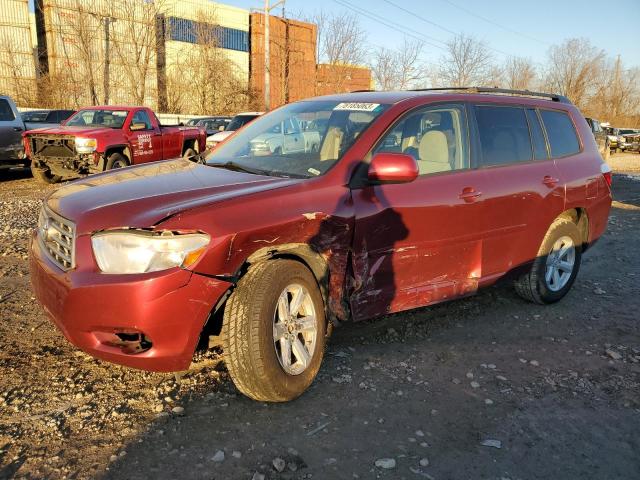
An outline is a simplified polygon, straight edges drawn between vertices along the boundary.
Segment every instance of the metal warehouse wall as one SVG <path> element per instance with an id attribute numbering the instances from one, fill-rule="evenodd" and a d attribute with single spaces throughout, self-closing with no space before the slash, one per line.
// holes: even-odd
<path id="1" fill-rule="evenodd" d="M 277 17 L 270 16 L 270 68 L 271 78 L 270 83 L 271 107 L 275 106 L 313 96 L 315 92 L 316 43 L 317 29 L 315 24 Z M 250 84 L 262 98 L 264 94 L 264 63 L 264 37 L 265 33 L 264 14 L 252 13 L 250 19 L 251 57 Z"/>
<path id="2" fill-rule="evenodd" d="M 31 24 L 28 6 L 28 0 L 0 0 L 0 93 L 13 96 L 18 102 L 29 103 L 35 99 L 36 91 L 36 73 L 31 32 Z"/>
<path id="3" fill-rule="evenodd" d="M 235 65 L 237 77 L 248 83 L 249 73 L 249 45 L 248 41 L 249 23 L 249 14 L 247 10 L 205 0 L 168 0 L 163 3 L 161 9 L 167 19 L 168 27 L 166 43 L 166 67 L 168 71 L 174 68 L 179 69 L 181 61 L 195 46 L 194 29 L 194 21 L 218 26 L 221 31 L 220 45 L 225 56 Z"/>

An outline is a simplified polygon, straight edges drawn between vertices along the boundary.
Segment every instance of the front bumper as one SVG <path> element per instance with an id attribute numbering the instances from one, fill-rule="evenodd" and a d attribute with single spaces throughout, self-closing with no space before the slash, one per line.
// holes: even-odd
<path id="1" fill-rule="evenodd" d="M 231 284 L 177 268 L 161 272 L 137 275 L 110 275 L 92 271 L 62 271 L 44 255 L 34 232 L 30 249 L 31 280 L 36 297 L 47 313 L 69 341 L 90 355 L 111 362 L 143 370 L 168 372 L 186 370 L 190 364 L 203 327 L 214 307 Z M 137 332 L 144 335 L 152 345 L 138 354 L 113 342 L 116 333 L 130 335 Z"/>

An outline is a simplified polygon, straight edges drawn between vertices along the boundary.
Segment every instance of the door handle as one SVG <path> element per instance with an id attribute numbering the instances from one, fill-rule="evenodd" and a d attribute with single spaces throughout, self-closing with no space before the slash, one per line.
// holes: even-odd
<path id="1" fill-rule="evenodd" d="M 472 187 L 467 187 L 463 189 L 462 193 L 460 193 L 459 198 L 463 200 L 468 203 L 472 203 L 476 201 L 482 194 L 482 192 L 478 192 Z"/>
<path id="2" fill-rule="evenodd" d="M 543 183 L 549 187 L 554 187 L 558 184 L 559 180 L 559 179 L 546 175 L 543 179 Z"/>
<path id="3" fill-rule="evenodd" d="M 21 132 L 23 129 L 20 127 L 13 127 L 13 130 L 17 132 Z"/>

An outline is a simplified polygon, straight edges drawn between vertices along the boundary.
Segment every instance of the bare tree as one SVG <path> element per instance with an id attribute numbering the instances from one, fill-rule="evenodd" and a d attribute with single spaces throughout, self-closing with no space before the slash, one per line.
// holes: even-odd
<path id="1" fill-rule="evenodd" d="M 5 92 L 5 94 L 11 95 L 18 105 L 23 106 L 30 106 L 36 103 L 36 84 L 33 57 L 29 52 L 21 51 L 12 37 L 3 34 L 0 38 L 0 44 L 3 48 L 0 52 L 0 86 Z"/>
<path id="2" fill-rule="evenodd" d="M 459 35 L 446 43 L 447 53 L 440 60 L 440 65 L 435 74 L 433 80 L 436 85 L 457 87 L 466 86 L 477 86 L 489 84 L 495 80 L 497 72 L 492 62 L 492 57 L 485 43 L 471 36 Z"/>
<path id="3" fill-rule="evenodd" d="M 525 90 L 531 90 L 536 80 L 536 70 L 531 59 L 522 57 L 511 56 L 506 59 L 502 68 L 504 83 L 505 86 L 510 89 Z"/>
<path id="4" fill-rule="evenodd" d="M 366 64 L 367 54 L 366 41 L 368 36 L 360 24 L 358 16 L 354 14 L 328 13 L 322 11 L 306 20 L 317 25 L 318 63 L 323 63 L 329 65 L 333 73 L 332 86 L 337 91 L 342 91 L 344 85 L 349 79 L 350 69 L 345 67 L 359 66 Z"/>
<path id="5" fill-rule="evenodd" d="M 420 59 L 424 45 L 421 41 L 410 41 L 405 39 L 403 45 L 397 49 L 393 50 L 386 48 L 379 48 L 374 54 L 371 65 L 372 72 L 378 88 L 385 90 L 416 88 L 425 82 L 426 68 Z"/>
<path id="6" fill-rule="evenodd" d="M 112 37 L 112 46 L 115 59 L 126 68 L 120 69 L 124 78 L 123 87 L 134 104 L 143 105 L 148 94 L 149 83 L 153 84 L 156 82 L 148 82 L 155 74 L 155 57 L 157 49 L 156 26 L 156 15 L 162 11 L 164 4 L 163 0 L 157 0 L 153 2 L 143 2 L 127 0 L 114 0 L 110 3 L 111 15 L 127 20 L 116 21 L 112 26 L 115 33 Z"/>
<path id="7" fill-rule="evenodd" d="M 588 39 L 573 38 L 565 41 L 561 44 L 552 46 L 549 51 L 548 58 L 548 70 L 546 78 L 546 84 L 548 89 L 566 96 L 580 108 L 586 105 L 604 65 L 605 55 L 604 51 L 592 46 Z"/>
<path id="8" fill-rule="evenodd" d="M 195 44 L 185 44 L 172 61 L 167 73 L 167 102 L 170 110 L 179 113 L 191 113 L 196 111 L 208 114 L 234 113 L 245 108 L 252 102 L 254 93 L 249 90 L 246 80 L 239 77 L 237 67 L 229 58 L 219 44 L 220 30 L 215 21 L 215 15 L 200 12 L 195 23 Z"/>

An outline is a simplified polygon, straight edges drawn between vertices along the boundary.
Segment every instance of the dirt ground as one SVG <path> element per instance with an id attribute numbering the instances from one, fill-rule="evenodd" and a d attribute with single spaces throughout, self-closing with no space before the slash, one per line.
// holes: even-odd
<path id="1" fill-rule="evenodd" d="M 26 241 L 37 217 L 39 202 L 46 191 L 25 173 L 0 171 L 0 478 L 213 479 L 341 479 L 345 478 L 435 479 L 640 479 L 640 255 L 640 155 L 614 155 L 610 162 L 614 168 L 614 202 L 608 232 L 586 256 L 574 288 L 561 303 L 543 307 L 523 302 L 507 283 L 486 290 L 474 297 L 395 315 L 372 322 L 344 325 L 333 333 L 319 377 L 308 392 L 291 404 L 255 403 L 237 393 L 216 352 L 199 355 L 190 371 L 181 377 L 130 370 L 95 360 L 71 347 L 47 319 L 30 292 Z"/>

